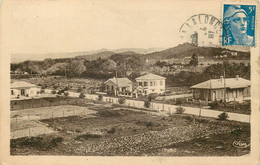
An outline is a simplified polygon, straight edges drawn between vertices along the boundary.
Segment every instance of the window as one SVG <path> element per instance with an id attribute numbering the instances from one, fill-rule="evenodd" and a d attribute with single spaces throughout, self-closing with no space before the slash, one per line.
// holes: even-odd
<path id="1" fill-rule="evenodd" d="M 162 86 L 163 85 L 163 81 L 160 81 L 160 85 Z"/>
<path id="2" fill-rule="evenodd" d="M 148 83 L 146 82 L 144 82 L 144 86 L 148 86 Z"/>
<path id="3" fill-rule="evenodd" d="M 113 91 L 114 90 L 114 86 L 111 86 L 111 90 Z"/>
<path id="4" fill-rule="evenodd" d="M 106 89 L 109 90 L 109 86 L 107 84 Z"/>
<path id="5" fill-rule="evenodd" d="M 143 86 L 142 82 L 139 82 L 139 86 Z"/>
<path id="6" fill-rule="evenodd" d="M 156 82 L 156 81 L 153 82 L 154 84 L 155 87 L 157 85 Z"/>
<path id="7" fill-rule="evenodd" d="M 11 95 L 14 95 L 14 91 L 12 89 L 11 91 Z"/>
<path id="8" fill-rule="evenodd" d="M 153 82 L 150 82 L 150 86 L 153 86 Z"/>

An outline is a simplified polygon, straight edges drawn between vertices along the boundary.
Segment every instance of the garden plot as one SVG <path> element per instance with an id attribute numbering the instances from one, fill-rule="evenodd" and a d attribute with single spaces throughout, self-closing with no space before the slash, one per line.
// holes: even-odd
<path id="1" fill-rule="evenodd" d="M 93 115 L 97 112 L 84 107 L 81 107 L 69 105 L 64 105 L 62 106 L 57 106 L 47 107 L 28 109 L 25 110 L 11 111 L 11 139 L 14 139 L 23 137 L 27 137 L 35 136 L 43 134 L 49 134 L 55 132 L 53 128 L 52 127 L 48 127 L 48 124 L 43 123 L 38 120 L 53 118 L 58 118 L 62 117 L 75 116 L 77 115 L 84 116 L 84 118 L 96 117 Z"/>
<path id="2" fill-rule="evenodd" d="M 93 113 L 94 114 L 97 112 L 92 110 L 91 110 L 86 107 L 82 107 L 70 105 L 63 105 L 61 106 L 44 107 L 38 108 L 27 109 L 25 110 L 11 111 L 11 121 L 24 120 L 38 120 L 52 118 L 60 117 L 64 117 L 78 115 L 87 115 L 93 117 Z"/>
<path id="3" fill-rule="evenodd" d="M 41 122 L 37 121 L 20 121 L 17 123 L 11 123 L 11 139 L 15 139 L 25 137 L 30 137 L 39 135 L 44 134 L 48 134 L 56 132 L 51 127 L 47 127 L 47 125 Z"/>

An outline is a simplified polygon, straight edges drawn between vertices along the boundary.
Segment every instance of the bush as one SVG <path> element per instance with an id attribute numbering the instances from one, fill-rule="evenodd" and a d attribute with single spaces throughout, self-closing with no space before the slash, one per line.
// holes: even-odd
<path id="1" fill-rule="evenodd" d="M 85 98 L 85 95 L 82 93 L 80 93 L 79 98 Z"/>
<path id="2" fill-rule="evenodd" d="M 177 114 L 181 114 L 184 113 L 185 109 L 182 107 L 180 106 L 176 108 L 176 112 Z"/>
<path id="3" fill-rule="evenodd" d="M 67 91 L 69 90 L 69 87 L 67 86 L 62 90 Z"/>
<path id="4" fill-rule="evenodd" d="M 180 105 L 183 104 L 183 100 L 181 98 L 177 98 L 176 101 L 176 105 Z"/>
<path id="5" fill-rule="evenodd" d="M 65 92 L 64 95 L 65 96 L 69 96 L 69 92 Z"/>
<path id="6" fill-rule="evenodd" d="M 124 104 L 126 99 L 123 97 L 119 97 L 118 100 L 119 104 Z"/>
<path id="7" fill-rule="evenodd" d="M 151 104 L 152 103 L 148 100 L 147 99 L 144 103 L 144 105 L 146 108 L 150 108 Z"/>
<path id="8" fill-rule="evenodd" d="M 218 114 L 218 119 L 221 120 L 225 120 L 230 117 L 228 115 L 226 112 L 224 112 L 222 113 L 219 115 Z"/>
<path id="9" fill-rule="evenodd" d="M 213 109 L 217 109 L 219 106 L 219 102 L 216 100 L 210 103 L 210 108 Z"/>
<path id="10" fill-rule="evenodd" d="M 77 90 L 77 92 L 82 92 L 82 88 L 80 86 Z"/>
<path id="11" fill-rule="evenodd" d="M 103 97 L 103 95 L 98 95 L 98 100 L 101 101 Z"/>
<path id="12" fill-rule="evenodd" d="M 41 94 L 45 93 L 45 91 L 46 90 L 42 89 L 40 91 Z"/>
<path id="13" fill-rule="evenodd" d="M 113 126 L 111 129 L 107 131 L 108 134 L 112 134 L 116 132 L 116 130 Z"/>
<path id="14" fill-rule="evenodd" d="M 155 99 L 158 95 L 157 93 L 152 93 L 148 95 L 148 100 L 151 101 Z"/>
<path id="15" fill-rule="evenodd" d="M 60 95 L 65 92 L 64 91 L 64 90 L 60 90 L 56 93 Z"/>
<path id="16" fill-rule="evenodd" d="M 56 92 L 57 91 L 53 90 L 52 89 L 51 94 L 56 94 Z"/>
<path id="17" fill-rule="evenodd" d="M 83 134 L 85 135 L 81 135 L 77 136 L 76 140 L 81 140 L 79 141 L 83 140 L 86 140 L 96 138 L 100 138 L 101 136 L 102 135 L 92 134 Z"/>

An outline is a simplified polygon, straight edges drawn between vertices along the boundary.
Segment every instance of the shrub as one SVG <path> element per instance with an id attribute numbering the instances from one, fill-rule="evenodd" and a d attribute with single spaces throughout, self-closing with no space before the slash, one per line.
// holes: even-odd
<path id="1" fill-rule="evenodd" d="M 177 98 L 176 101 L 176 105 L 180 105 L 183 104 L 183 100 L 181 98 Z"/>
<path id="2" fill-rule="evenodd" d="M 144 125 L 146 125 L 146 127 L 150 127 L 154 126 L 154 123 L 152 122 L 148 122 Z"/>
<path id="3" fill-rule="evenodd" d="M 155 99 L 158 95 L 157 93 L 152 93 L 148 95 L 148 100 L 151 101 Z"/>
<path id="4" fill-rule="evenodd" d="M 118 100 L 119 104 L 124 104 L 125 102 L 125 98 L 123 97 L 119 97 Z"/>
<path id="5" fill-rule="evenodd" d="M 62 90 L 67 91 L 69 90 L 69 87 L 67 86 Z"/>
<path id="6" fill-rule="evenodd" d="M 85 134 L 77 136 L 76 140 L 84 140 L 96 138 L 100 138 L 101 136 L 102 135 L 92 134 Z"/>
<path id="7" fill-rule="evenodd" d="M 222 113 L 219 115 L 218 114 L 218 119 L 221 120 L 225 120 L 230 117 L 228 115 L 226 112 L 224 112 Z"/>
<path id="8" fill-rule="evenodd" d="M 69 92 L 65 92 L 64 95 L 65 96 L 69 96 Z"/>
<path id="9" fill-rule="evenodd" d="M 181 114 L 184 113 L 185 109 L 182 107 L 180 106 L 176 108 L 176 112 L 177 114 Z"/>
<path id="10" fill-rule="evenodd" d="M 56 94 L 56 91 L 54 90 L 51 91 L 52 94 Z"/>
<path id="11" fill-rule="evenodd" d="M 42 89 L 40 91 L 41 95 L 43 93 L 45 93 L 45 91 L 46 90 Z"/>
<path id="12" fill-rule="evenodd" d="M 98 100 L 101 101 L 103 97 L 102 95 L 98 95 Z"/>
<path id="13" fill-rule="evenodd" d="M 151 104 L 152 103 L 148 100 L 147 99 L 144 103 L 144 105 L 146 108 L 150 108 Z"/>
<path id="14" fill-rule="evenodd" d="M 77 90 L 77 92 L 82 92 L 82 88 L 80 86 Z"/>
<path id="15" fill-rule="evenodd" d="M 217 109 L 219 106 L 219 102 L 216 100 L 210 103 L 210 108 L 213 109 Z"/>
<path id="16" fill-rule="evenodd" d="M 60 90 L 56 93 L 60 95 L 65 92 L 64 91 L 64 90 Z"/>
<path id="17" fill-rule="evenodd" d="M 116 132 L 116 130 L 113 126 L 111 129 L 107 131 L 108 134 L 112 134 Z"/>
<path id="18" fill-rule="evenodd" d="M 79 98 L 85 98 L 85 97 L 84 93 L 80 93 Z"/>

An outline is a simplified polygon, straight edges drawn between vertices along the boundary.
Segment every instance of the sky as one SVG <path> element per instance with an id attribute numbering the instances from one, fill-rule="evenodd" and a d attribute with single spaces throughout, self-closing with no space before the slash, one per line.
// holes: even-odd
<path id="1" fill-rule="evenodd" d="M 184 22 L 190 17 L 195 14 L 205 13 L 213 15 L 219 19 L 221 16 L 220 11 L 221 5 L 219 1 L 197 1 L 192 3 L 191 1 L 174 1 L 166 0 L 162 1 L 146 0 L 140 1 L 134 0 L 130 1 L 122 0 L 101 1 L 47 0 L 12 0 L 8 1 L 2 0 L 1 22 L 2 48 L 6 49 L 11 54 L 37 54 L 82 51 L 96 50 L 104 48 L 108 49 L 131 48 L 172 47 L 181 43 L 179 35 L 179 29 Z"/>

